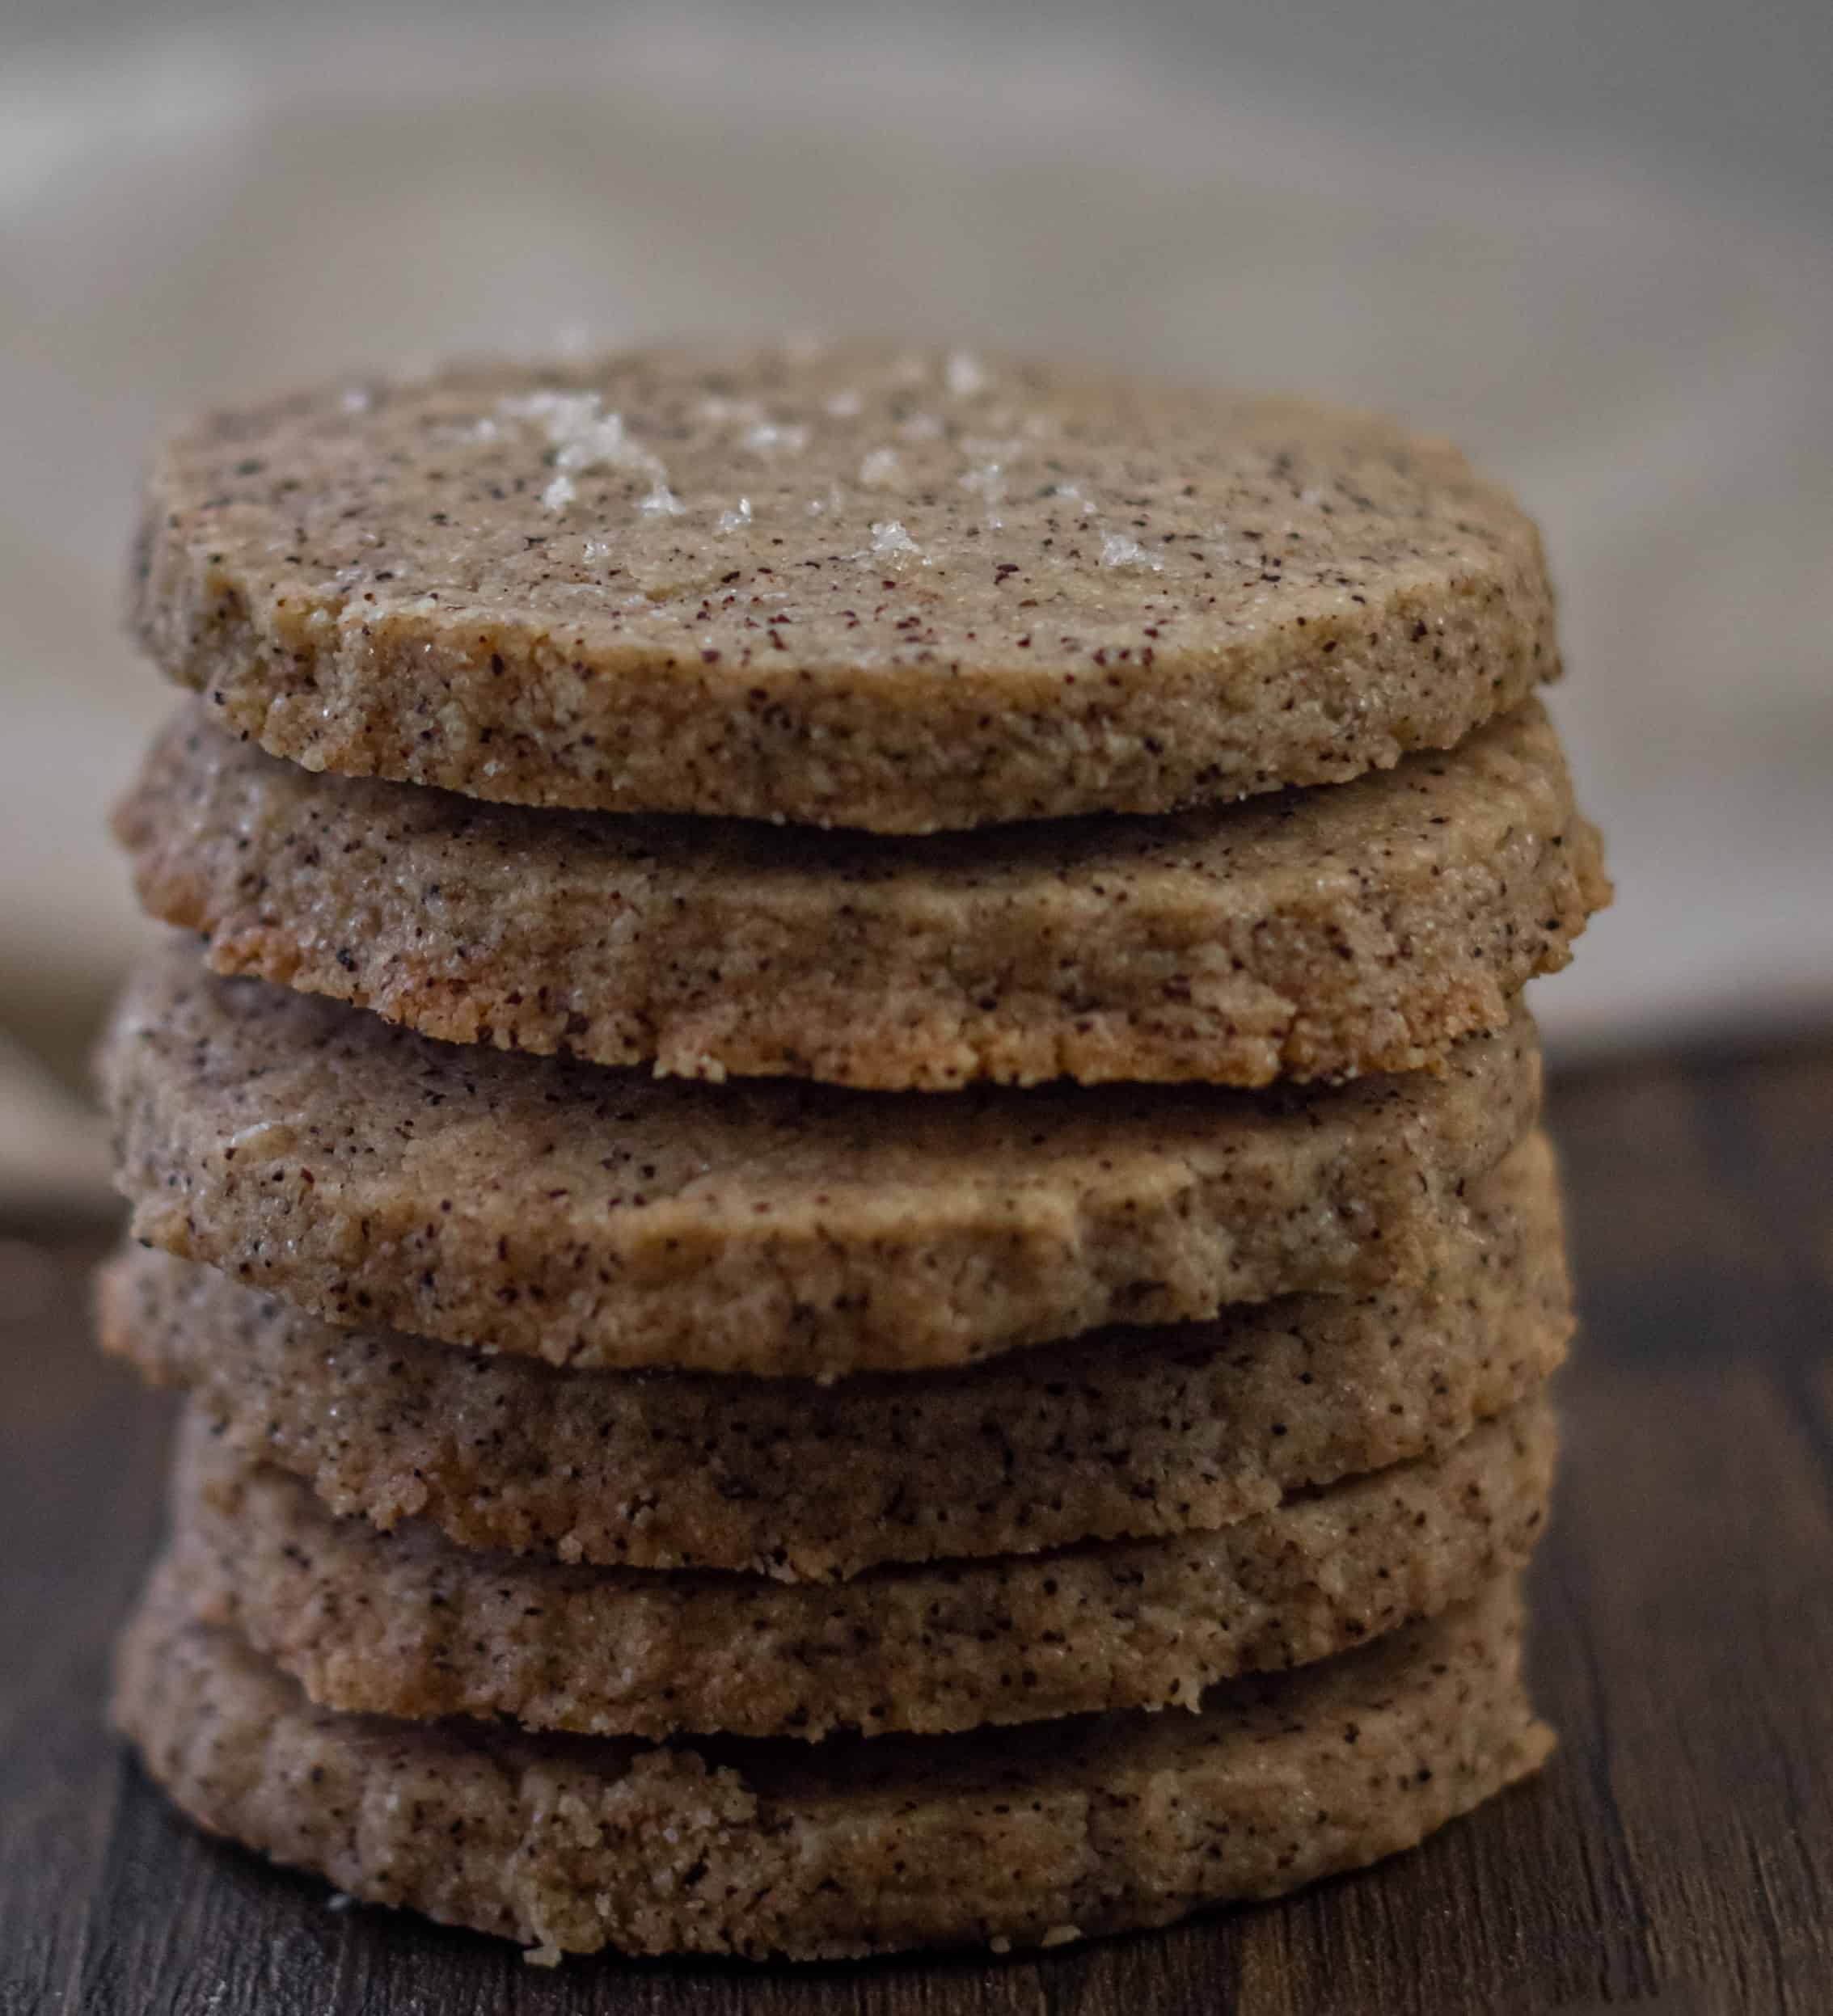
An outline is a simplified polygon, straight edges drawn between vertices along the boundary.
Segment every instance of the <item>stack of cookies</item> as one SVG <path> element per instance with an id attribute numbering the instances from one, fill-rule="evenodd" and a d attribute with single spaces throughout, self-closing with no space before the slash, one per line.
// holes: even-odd
<path id="1" fill-rule="evenodd" d="M 1048 1944 L 1282 1891 L 1402 1849 L 1537 1765 L 1551 1743 L 1522 1692 L 1518 1577 L 1546 1513 L 1553 1434 L 1544 1393 L 1572 1320 L 1526 981 L 1557 967 L 1607 885 L 1535 689 L 1556 670 L 1550 596 L 1533 527 L 1451 449 L 1364 415 L 950 356 L 844 348 L 709 359 L 673 352 L 336 388 L 210 417 L 169 448 L 152 477 L 134 587 L 138 634 L 188 699 L 117 816 L 144 906 L 175 930 L 131 981 L 101 1058 L 137 1242 L 103 1277 L 103 1340 L 154 1381 L 186 1388 L 167 1547 L 121 1648 L 116 1714 L 154 1775 L 199 1823 L 374 1899 L 560 1951 L 841 1956 L 934 1943 Z"/>

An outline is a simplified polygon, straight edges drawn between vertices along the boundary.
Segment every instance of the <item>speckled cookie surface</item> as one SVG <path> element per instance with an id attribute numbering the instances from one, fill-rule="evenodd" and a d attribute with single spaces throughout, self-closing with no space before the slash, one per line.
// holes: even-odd
<path id="1" fill-rule="evenodd" d="M 1533 525 L 1452 449 L 1364 414 L 1091 378 L 1018 362 L 846 350 L 711 359 L 659 351 L 548 369 L 459 366 L 416 384 L 335 386 L 208 416 L 170 444 L 150 478 L 133 583 L 137 631 L 152 656 L 234 728 L 310 768 L 394 778 L 510 802 L 758 816 L 906 833 L 1094 811 L 1152 812 L 1296 783 L 1339 782 L 1417 748 L 1447 748 L 1556 672 L 1551 597 Z"/>
<path id="2" fill-rule="evenodd" d="M 1447 754 L 1421 754 L 1350 784 L 1162 818 L 1060 821 L 918 839 L 500 807 L 406 786 L 312 775 L 212 728 L 200 703 L 175 719 L 116 818 L 145 907 L 165 921 L 209 934 L 212 967 L 350 1001 L 441 1039 L 640 1064 L 689 1077 L 777 1073 L 879 1089 L 953 1087 L 975 1080 L 1198 1080 L 1244 1084 L 1422 1067 L 1468 1032 L 1501 1027 L 1523 983 L 1567 963 L 1570 942 L 1607 894 L 1596 833 L 1577 812 L 1552 727 L 1533 702 Z"/>
<path id="3" fill-rule="evenodd" d="M 1088 1712 L 1193 1706 L 1206 1687 L 1242 1673 L 1303 1665 L 1440 1611 L 1525 1563 L 1545 1519 L 1555 1448 L 1551 1409 L 1537 1400 L 1480 1429 L 1447 1453 L 1298 1497 L 1214 1533 L 1086 1546 L 1020 1558 L 874 1571 L 844 1584 L 788 1585 L 762 1578 L 572 1567 L 466 1551 L 417 1523 L 385 1535 L 362 1520 L 336 1520 L 298 1479 L 225 1459 L 201 1414 L 188 1415 L 175 1481 L 172 1573 L 201 1619 L 232 1629 L 329 1708 L 414 1719 L 505 1717 L 530 1728 L 657 1737 L 686 1732 L 817 1739 L 838 1730 L 940 1733 Z"/>
<path id="4" fill-rule="evenodd" d="M 1463 1190 L 1531 1126 L 1539 1087 L 1538 1045 L 1524 1010 L 1499 1035 L 1459 1044 L 1441 1078 L 1420 1073 L 1250 1094 L 1208 1088 L 979 1088 L 938 1099 L 754 1079 L 717 1086 L 434 1043 L 340 1005 L 205 972 L 195 944 L 175 940 L 144 962 L 125 994 L 99 1059 L 136 1237 L 184 1258 L 204 1259 L 344 1326 L 374 1323 L 564 1363 L 817 1375 L 957 1363 L 1117 1321 L 1167 1322 L 1210 1314 L 1227 1301 L 1421 1279 L 1463 1210 Z"/>
<path id="5" fill-rule="evenodd" d="M 1273 1506 L 1282 1495 L 1442 1450 L 1540 1385 L 1562 1360 L 1573 1318 L 1551 1154 L 1536 1135 L 1470 1190 L 1471 1219 L 1423 1287 L 1240 1306 L 1205 1325 L 1115 1331 L 1011 1353 L 959 1371 L 873 1376 L 829 1384 L 688 1374 L 564 1372 L 382 1331 L 338 1331 L 211 1269 L 133 1247 L 104 1272 L 99 1299 L 102 1342 L 158 1383 L 188 1386 L 228 1448 L 307 1479 L 332 1510 L 384 1526 L 421 1517 L 463 1546 L 651 1568 L 716 1568 L 826 1580 L 879 1563 L 1029 1552 L 1079 1542 L 1213 1529 Z"/>
<path id="6" fill-rule="evenodd" d="M 157 1580 L 123 1643 L 114 1714 L 156 1779 L 192 1819 L 286 1864 L 318 1872 L 348 1894 L 559 1951 L 698 1952 L 831 1959 L 925 1946 L 1045 1943 L 1173 1920 L 1212 1902 L 1276 1895 L 1400 1850 L 1540 1765 L 1552 1744 L 1521 1688 L 1519 1595 L 1506 1583 L 1437 1619 L 1297 1674 L 1229 1682 L 1196 1714 L 1110 1714 L 963 1736 L 839 1738 L 817 1745 L 719 1738 L 665 1745 L 348 1717 L 319 1709 L 231 1634 L 191 1622 L 171 1583 Z"/>

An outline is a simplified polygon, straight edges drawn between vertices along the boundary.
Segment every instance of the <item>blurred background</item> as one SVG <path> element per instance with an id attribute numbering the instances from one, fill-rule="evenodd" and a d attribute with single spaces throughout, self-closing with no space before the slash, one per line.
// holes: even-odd
<path id="1" fill-rule="evenodd" d="M 346 369 L 410 369 L 449 352 L 578 350 L 652 335 L 867 330 L 1058 352 L 1379 406 L 1459 438 L 1543 519 L 1563 595 L 1570 677 L 1556 700 L 1590 808 L 1609 833 L 1620 900 L 1540 1005 L 1559 1061 L 1690 1040 L 1735 1041 L 1833 1023 L 1833 8 L 1818 0 L 1713 7 L 1699 0 L 1326 0 L 1259 9 L 1239 0 L 955 5 L 792 4 L 236 6 L 180 0 L 9 0 L 0 40 L 0 1207 L 98 1200 L 99 1150 L 69 1104 L 99 1006 L 137 931 L 103 814 L 170 697 L 123 643 L 118 592 L 138 469 L 158 432 L 196 404 Z"/>

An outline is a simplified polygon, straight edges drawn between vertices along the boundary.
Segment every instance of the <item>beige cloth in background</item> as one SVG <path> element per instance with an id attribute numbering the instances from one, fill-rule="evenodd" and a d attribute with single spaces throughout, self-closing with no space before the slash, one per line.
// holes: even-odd
<path id="1" fill-rule="evenodd" d="M 1607 828 L 1622 900 L 1538 1005 L 1561 1049 L 1801 1018 L 1833 1006 L 1833 267 L 1826 246 L 1781 236 L 1636 182 L 1546 158 L 1479 158 L 1358 135 L 1299 108 L 1185 82 L 1146 47 L 786 45 L 765 34 L 700 27 L 562 39 L 370 32 L 239 42 L 218 31 L 7 65 L 0 91 L 0 597 L 6 618 L 0 755 L 0 1023 L 66 1052 L 137 930 L 100 814 L 169 697 L 120 637 L 118 587 L 137 469 L 158 428 L 200 402 L 344 369 L 409 366 L 450 352 L 610 344 L 657 333 L 868 328 L 1102 356 L 1184 375 L 1314 390 L 1390 409 L 1460 439 L 1543 517 L 1563 593 L 1571 677 L 1556 702 L 1592 810 Z M 0 1090 L 0 1162 L 25 1124 Z"/>

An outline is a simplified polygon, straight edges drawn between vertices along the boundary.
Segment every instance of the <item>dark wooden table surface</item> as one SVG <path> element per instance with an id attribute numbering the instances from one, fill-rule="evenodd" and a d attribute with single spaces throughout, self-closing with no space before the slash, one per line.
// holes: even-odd
<path id="1" fill-rule="evenodd" d="M 1554 1118 L 1565 1151 L 1587 1333 L 1564 1385 L 1569 1442 L 1560 1514 L 1537 1573 L 1539 1699 L 1565 1740 L 1549 1772 L 1404 1858 L 1278 1905 L 1219 1914 L 1170 1932 L 1001 1962 L 959 1959 L 812 1971 L 575 1961 L 552 1973 L 525 1967 L 511 1949 L 374 1909 L 332 1910 L 325 1888 L 201 1839 L 172 1818 L 99 1727 L 108 1643 L 157 1532 L 164 1412 L 86 1348 L 82 1275 L 102 1237 L 20 1231 L 0 1241 L 0 2016 L 505 2016 L 561 2012 L 833 2016 L 1134 2016 L 1135 2011 L 1210 2016 L 1463 2016 L 1488 2011 L 1833 2012 L 1833 1049 L 1594 1070 L 1557 1086 Z"/>

